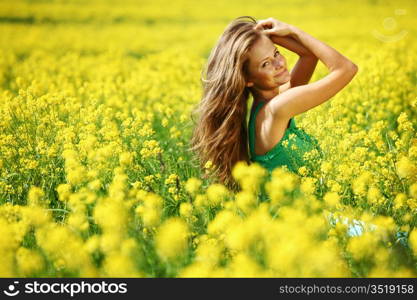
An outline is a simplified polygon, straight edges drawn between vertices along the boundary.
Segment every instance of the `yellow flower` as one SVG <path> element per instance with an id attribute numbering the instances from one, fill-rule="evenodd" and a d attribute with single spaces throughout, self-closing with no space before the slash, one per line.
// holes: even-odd
<path id="1" fill-rule="evenodd" d="M 147 140 L 142 144 L 144 145 L 142 149 L 140 150 L 140 154 L 141 154 L 143 158 L 148 158 L 157 156 L 160 153 L 162 153 L 162 149 L 159 146 L 159 145 L 158 141 L 154 140 Z"/>
<path id="2" fill-rule="evenodd" d="M 41 227 L 47 224 L 51 221 L 51 216 L 48 210 L 42 208 L 37 206 L 33 207 L 27 206 L 26 207 L 22 207 L 22 214 L 23 218 L 27 223 L 36 227 Z"/>
<path id="3" fill-rule="evenodd" d="M 74 186 L 82 183 L 85 179 L 86 178 L 85 175 L 86 172 L 84 167 L 82 166 L 78 166 L 78 167 L 71 169 L 67 170 L 67 178 L 69 183 Z"/>
<path id="4" fill-rule="evenodd" d="M 161 220 L 162 213 L 163 201 L 161 197 L 156 194 L 150 193 L 145 195 L 141 195 L 145 198 L 143 200 L 143 205 L 136 208 L 136 212 L 141 216 L 143 222 L 146 227 L 150 227 L 157 226 Z"/>
<path id="5" fill-rule="evenodd" d="M 89 225 L 86 215 L 85 216 L 84 212 L 72 212 L 67 218 L 67 223 L 69 226 L 81 231 L 86 230 L 88 229 Z"/>
<path id="6" fill-rule="evenodd" d="M 174 126 L 172 126 L 169 131 L 170 133 L 170 137 L 173 139 L 177 138 L 181 135 L 181 131 L 180 131 Z"/>
<path id="7" fill-rule="evenodd" d="M 335 181 L 333 181 L 329 180 L 330 188 L 331 191 L 336 192 L 338 193 L 342 191 L 342 186 L 338 183 Z"/>
<path id="8" fill-rule="evenodd" d="M 164 127 L 166 127 L 168 123 L 168 119 L 167 118 L 163 118 L 161 122 L 161 125 Z"/>
<path id="9" fill-rule="evenodd" d="M 186 191 L 193 195 L 198 191 L 200 186 L 201 186 L 202 182 L 201 180 L 194 177 L 192 177 L 188 179 L 185 185 L 185 187 Z"/>
<path id="10" fill-rule="evenodd" d="M 92 235 L 94 236 L 90 236 L 86 241 L 84 245 L 84 249 L 89 253 L 91 254 L 92 253 L 99 249 L 100 245 L 100 237 L 97 235 Z"/>
<path id="11" fill-rule="evenodd" d="M 302 176 L 307 176 L 308 172 L 308 169 L 304 166 L 303 166 L 298 169 L 298 173 Z"/>
<path id="12" fill-rule="evenodd" d="M 202 208 L 208 204 L 208 200 L 207 195 L 203 194 L 197 194 L 194 202 L 196 207 L 201 208 Z"/>
<path id="13" fill-rule="evenodd" d="M 41 271 L 44 266 L 44 261 L 41 255 L 35 251 L 25 248 L 22 247 L 17 250 L 16 255 L 16 259 L 18 268 L 20 273 L 24 276 L 29 276 L 36 272 L 37 272 Z"/>
<path id="14" fill-rule="evenodd" d="M 67 183 L 63 183 L 57 186 L 56 190 L 57 191 L 59 196 L 59 200 L 63 201 L 67 201 L 68 200 L 70 195 L 71 195 L 71 185 Z"/>
<path id="15" fill-rule="evenodd" d="M 99 179 L 96 179 L 88 183 L 88 187 L 92 190 L 94 191 L 98 191 L 100 189 L 101 185 L 101 183 Z"/>
<path id="16" fill-rule="evenodd" d="M 321 169 L 323 173 L 329 173 L 331 169 L 332 165 L 328 162 L 323 162 L 321 165 Z"/>
<path id="17" fill-rule="evenodd" d="M 315 186 L 316 179 L 311 177 L 304 177 L 303 179 L 302 177 L 302 182 L 300 186 L 301 191 L 305 194 L 310 195 L 312 195 L 315 191 L 316 187 Z"/>
<path id="18" fill-rule="evenodd" d="M 44 196 L 44 193 L 42 189 L 38 187 L 34 186 L 32 186 L 29 191 L 28 194 L 28 204 L 33 206 L 37 205 L 41 205 L 41 200 Z"/>
<path id="19" fill-rule="evenodd" d="M 178 191 L 179 190 L 175 187 L 169 187 L 168 190 L 169 193 L 172 194 L 176 194 Z"/>
<path id="20" fill-rule="evenodd" d="M 118 250 L 123 239 L 122 233 L 114 231 L 116 232 L 104 232 L 104 233 L 100 235 L 100 250 L 108 254 L 110 253 Z"/>
<path id="21" fill-rule="evenodd" d="M 398 175 L 402 178 L 412 178 L 416 176 L 417 174 L 417 168 L 416 166 L 408 157 L 404 156 L 396 163 L 397 171 Z"/>
<path id="22" fill-rule="evenodd" d="M 347 249 L 352 255 L 356 260 L 367 259 L 372 258 L 374 254 L 378 251 L 378 240 L 376 235 L 370 232 L 366 232 L 361 235 L 352 237 L 348 242 Z"/>
<path id="23" fill-rule="evenodd" d="M 372 180 L 372 173 L 368 171 L 364 171 L 356 178 L 352 181 L 352 187 L 353 191 L 356 195 L 365 196 L 369 185 Z"/>
<path id="24" fill-rule="evenodd" d="M 180 115 L 180 122 L 183 122 L 187 120 L 188 118 L 188 116 L 187 115 L 183 113 L 183 114 Z"/>
<path id="25" fill-rule="evenodd" d="M 186 223 L 181 219 L 176 217 L 172 217 L 164 222 L 158 229 L 156 233 L 155 240 L 156 249 L 159 256 L 163 259 L 169 260 L 174 259 L 185 252 L 188 247 L 188 240 L 190 232 Z"/>
<path id="26" fill-rule="evenodd" d="M 413 125 L 408 119 L 407 113 L 402 111 L 397 119 L 398 125 L 398 130 L 401 131 L 414 131 Z"/>
<path id="27" fill-rule="evenodd" d="M 410 147 L 408 152 L 408 156 L 411 158 L 415 160 L 416 158 L 417 160 L 417 145 L 414 145 Z"/>
<path id="28" fill-rule="evenodd" d="M 133 162 L 133 153 L 129 152 L 122 152 L 119 157 L 119 161 L 120 165 L 124 166 L 128 166 L 132 164 Z"/>
<path id="29" fill-rule="evenodd" d="M 134 278 L 143 277 L 143 274 L 136 270 L 134 260 L 128 255 L 118 252 L 112 252 L 106 256 L 103 262 L 103 269 L 105 277 L 117 277 Z"/>
<path id="30" fill-rule="evenodd" d="M 344 236 L 346 233 L 348 229 L 348 225 L 346 224 L 341 223 L 343 222 L 337 222 L 335 226 L 335 230 L 336 234 L 340 236 Z"/>
<path id="31" fill-rule="evenodd" d="M 208 197 L 209 203 L 210 204 L 214 206 L 215 206 L 221 203 L 225 197 L 229 195 L 229 191 L 228 190 L 223 184 L 215 183 L 213 184 L 212 184 L 208 187 L 206 192 Z"/>
<path id="32" fill-rule="evenodd" d="M 378 188 L 374 187 L 370 187 L 367 194 L 367 197 L 369 201 L 372 205 L 377 204 L 383 204 L 385 201 L 385 199 Z"/>
<path id="33" fill-rule="evenodd" d="M 339 195 L 335 192 L 327 192 L 323 198 L 327 206 L 328 206 L 332 208 L 337 208 L 340 204 L 339 199 L 340 201 L 340 199 Z"/>
<path id="34" fill-rule="evenodd" d="M 179 178 L 179 176 L 175 174 L 170 174 L 168 178 L 165 180 L 165 184 L 175 184 L 176 182 Z"/>
<path id="35" fill-rule="evenodd" d="M 264 167 L 263 167 L 257 163 L 254 163 L 249 165 L 244 161 L 238 161 L 233 168 L 232 172 L 232 176 L 238 181 L 242 188 L 242 189 L 250 192 L 254 192 L 258 190 L 262 180 L 266 176 L 267 172 Z"/>
<path id="36" fill-rule="evenodd" d="M 221 256 L 223 248 L 216 239 L 211 238 L 209 239 L 205 239 L 201 241 L 202 242 L 198 244 L 198 246 L 196 250 L 196 256 L 195 260 L 211 266 L 215 266 L 218 262 Z"/>
<path id="37" fill-rule="evenodd" d="M 127 224 L 127 209 L 122 200 L 114 200 L 110 198 L 103 198 L 99 200 L 94 209 L 93 216 L 96 222 L 104 231 L 108 231 L 112 232 L 115 231 L 120 232 L 124 231 Z"/>
<path id="38" fill-rule="evenodd" d="M 394 201 L 394 207 L 395 209 L 399 209 L 403 207 L 406 203 L 407 197 L 407 195 L 403 193 L 398 193 L 395 198 Z"/>
<path id="39" fill-rule="evenodd" d="M 152 209 L 146 209 L 148 210 L 144 210 L 141 214 L 142 219 L 145 226 L 150 227 L 157 226 L 155 225 L 159 224 L 161 217 L 161 212 L 155 209 L 151 210 Z"/>
<path id="40" fill-rule="evenodd" d="M 190 217 L 192 214 L 192 205 L 190 203 L 186 202 L 182 203 L 181 202 L 180 209 L 180 215 L 183 217 Z"/>
<path id="41" fill-rule="evenodd" d="M 243 212 L 247 213 L 256 205 L 257 201 L 256 197 L 251 193 L 246 191 L 242 191 L 238 193 L 237 193 L 235 197 L 236 197 L 236 201 L 235 199 L 237 205 Z"/>
<path id="42" fill-rule="evenodd" d="M 407 201 L 407 204 L 410 209 L 415 210 L 417 209 L 417 199 L 411 198 L 410 197 Z"/>
<path id="43" fill-rule="evenodd" d="M 209 160 L 209 162 L 208 160 L 204 166 L 205 169 L 209 169 L 213 167 L 213 164 L 211 160 Z"/>
<path id="44" fill-rule="evenodd" d="M 265 188 L 271 200 L 271 203 L 275 205 L 279 203 L 283 200 L 286 191 L 291 191 L 295 189 L 298 182 L 298 176 L 289 172 L 286 167 L 281 167 L 275 168 L 272 172 L 272 176 L 271 180 L 265 184 Z"/>
<path id="45" fill-rule="evenodd" d="M 417 199 L 417 182 L 415 183 L 413 183 L 409 188 L 409 192 L 410 196 L 416 199 Z"/>
<path id="46" fill-rule="evenodd" d="M 151 174 L 151 175 L 146 176 L 145 175 L 144 180 L 149 183 L 154 181 L 155 176 Z"/>
<path id="47" fill-rule="evenodd" d="M 212 235 L 220 235 L 228 230 L 233 227 L 237 227 L 233 225 L 235 225 L 240 223 L 240 218 L 232 212 L 230 211 L 221 210 L 216 216 L 208 225 L 207 230 L 208 233 Z"/>
<path id="48" fill-rule="evenodd" d="M 409 237 L 409 239 L 410 245 L 414 254 L 415 257 L 417 257 L 417 229 L 415 228 L 410 232 Z"/>

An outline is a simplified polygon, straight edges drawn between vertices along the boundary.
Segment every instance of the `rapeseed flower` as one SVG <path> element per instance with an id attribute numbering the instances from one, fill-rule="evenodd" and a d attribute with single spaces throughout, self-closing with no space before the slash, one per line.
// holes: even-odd
<path id="1" fill-rule="evenodd" d="M 16 253 L 16 257 L 17 265 L 19 272 L 22 276 L 30 276 L 36 273 L 41 271 L 44 267 L 44 260 L 41 255 L 37 252 L 26 248 L 20 247 L 17 251 Z"/>
<path id="2" fill-rule="evenodd" d="M 208 238 L 199 243 L 197 248 L 196 249 L 196 256 L 195 261 L 198 262 L 206 264 L 211 267 L 212 267 L 216 266 L 219 262 L 223 251 L 223 247 L 219 241 L 213 238 Z"/>
<path id="3" fill-rule="evenodd" d="M 186 251 L 188 247 L 188 240 L 190 233 L 187 224 L 182 220 L 173 216 L 172 218 L 168 219 L 161 224 L 156 233 L 155 238 L 155 244 L 156 250 L 158 254 L 162 259 L 167 260 L 175 259 Z"/>
<path id="4" fill-rule="evenodd" d="M 263 167 L 256 163 L 252 164 L 248 166 L 245 161 L 239 161 L 234 167 L 232 172 L 232 176 L 238 181 L 241 186 L 243 190 L 250 192 L 255 192 L 259 190 L 259 186 L 267 172 Z"/>
<path id="5" fill-rule="evenodd" d="M 367 260 L 372 259 L 377 251 L 379 243 L 379 240 L 376 235 L 370 232 L 364 232 L 362 235 L 353 237 L 349 240 L 347 245 L 347 249 L 352 255 L 354 259 L 358 261 L 363 260 Z"/>
<path id="6" fill-rule="evenodd" d="M 128 152 L 124 152 L 120 154 L 119 158 L 119 162 L 121 166 L 128 166 L 132 164 L 133 163 L 133 159 L 134 157 L 133 153 Z"/>
<path id="7" fill-rule="evenodd" d="M 414 198 L 417 199 L 417 182 L 415 183 L 413 183 L 409 188 L 409 195 Z"/>
<path id="8" fill-rule="evenodd" d="M 397 171 L 398 175 L 402 178 L 408 178 L 406 179 L 416 178 L 417 174 L 417 168 L 416 164 L 407 157 L 403 156 L 396 164 Z"/>
<path id="9" fill-rule="evenodd" d="M 180 209 L 179 211 L 181 216 L 187 218 L 191 217 L 192 216 L 192 212 L 193 208 L 191 203 L 185 202 L 180 204 Z"/>
<path id="10" fill-rule="evenodd" d="M 257 203 L 257 200 L 255 196 L 251 193 L 246 191 L 243 191 L 236 194 L 236 199 L 235 199 L 237 207 L 243 211 L 245 213 L 249 213 L 252 208 L 254 208 Z"/>
<path id="11" fill-rule="evenodd" d="M 409 234 L 409 240 L 410 246 L 412 250 L 415 257 L 417 257 L 417 229 L 413 229 Z"/>
<path id="12" fill-rule="evenodd" d="M 29 191 L 28 194 L 28 205 L 33 206 L 38 206 L 36 205 L 43 206 L 42 199 L 44 197 L 44 193 L 42 189 L 38 187 L 34 186 L 32 186 Z"/>
<path id="13" fill-rule="evenodd" d="M 340 196 L 335 192 L 327 192 L 323 198 L 327 206 L 333 209 L 335 208 L 339 208 L 340 206 Z"/>
<path id="14" fill-rule="evenodd" d="M 230 193 L 228 189 L 222 184 L 218 183 L 214 183 L 209 186 L 206 191 L 208 200 L 209 201 L 209 205 L 214 206 L 221 204 L 224 200 L 224 199 L 230 195 Z"/>
<path id="15" fill-rule="evenodd" d="M 193 195 L 198 192 L 199 189 L 202 183 L 202 181 L 201 180 L 194 177 L 192 177 L 188 179 L 185 185 L 185 187 L 186 191 Z"/>

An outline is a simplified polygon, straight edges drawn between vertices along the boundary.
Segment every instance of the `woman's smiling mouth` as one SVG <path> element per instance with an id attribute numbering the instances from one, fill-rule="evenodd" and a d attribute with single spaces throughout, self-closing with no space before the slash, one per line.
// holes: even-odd
<path id="1" fill-rule="evenodd" d="M 277 77 L 283 74 L 286 70 L 287 69 L 283 69 L 281 72 L 274 76 Z"/>

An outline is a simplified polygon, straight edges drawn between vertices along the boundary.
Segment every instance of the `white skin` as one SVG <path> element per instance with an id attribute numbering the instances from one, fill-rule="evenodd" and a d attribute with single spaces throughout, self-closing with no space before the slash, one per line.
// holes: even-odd
<path id="1" fill-rule="evenodd" d="M 267 102 L 279 94 L 279 87 L 291 79 L 290 73 L 287 68 L 287 63 L 285 57 L 281 54 L 277 48 L 268 36 L 262 33 L 262 36 L 253 46 L 248 53 L 249 63 L 248 69 L 249 73 L 249 77 L 246 86 L 250 88 L 254 97 L 255 104 L 262 102 Z"/>

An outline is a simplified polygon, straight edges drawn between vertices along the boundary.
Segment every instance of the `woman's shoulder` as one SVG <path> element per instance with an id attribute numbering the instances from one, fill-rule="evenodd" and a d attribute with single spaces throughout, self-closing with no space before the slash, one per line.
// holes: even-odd
<path id="1" fill-rule="evenodd" d="M 277 118 L 268 112 L 267 108 L 268 102 L 259 109 L 259 110 L 254 123 L 255 131 L 255 154 L 260 155 L 264 155 L 273 148 L 281 141 L 285 134 L 288 128 L 291 127 L 291 119 L 281 118 Z"/>

